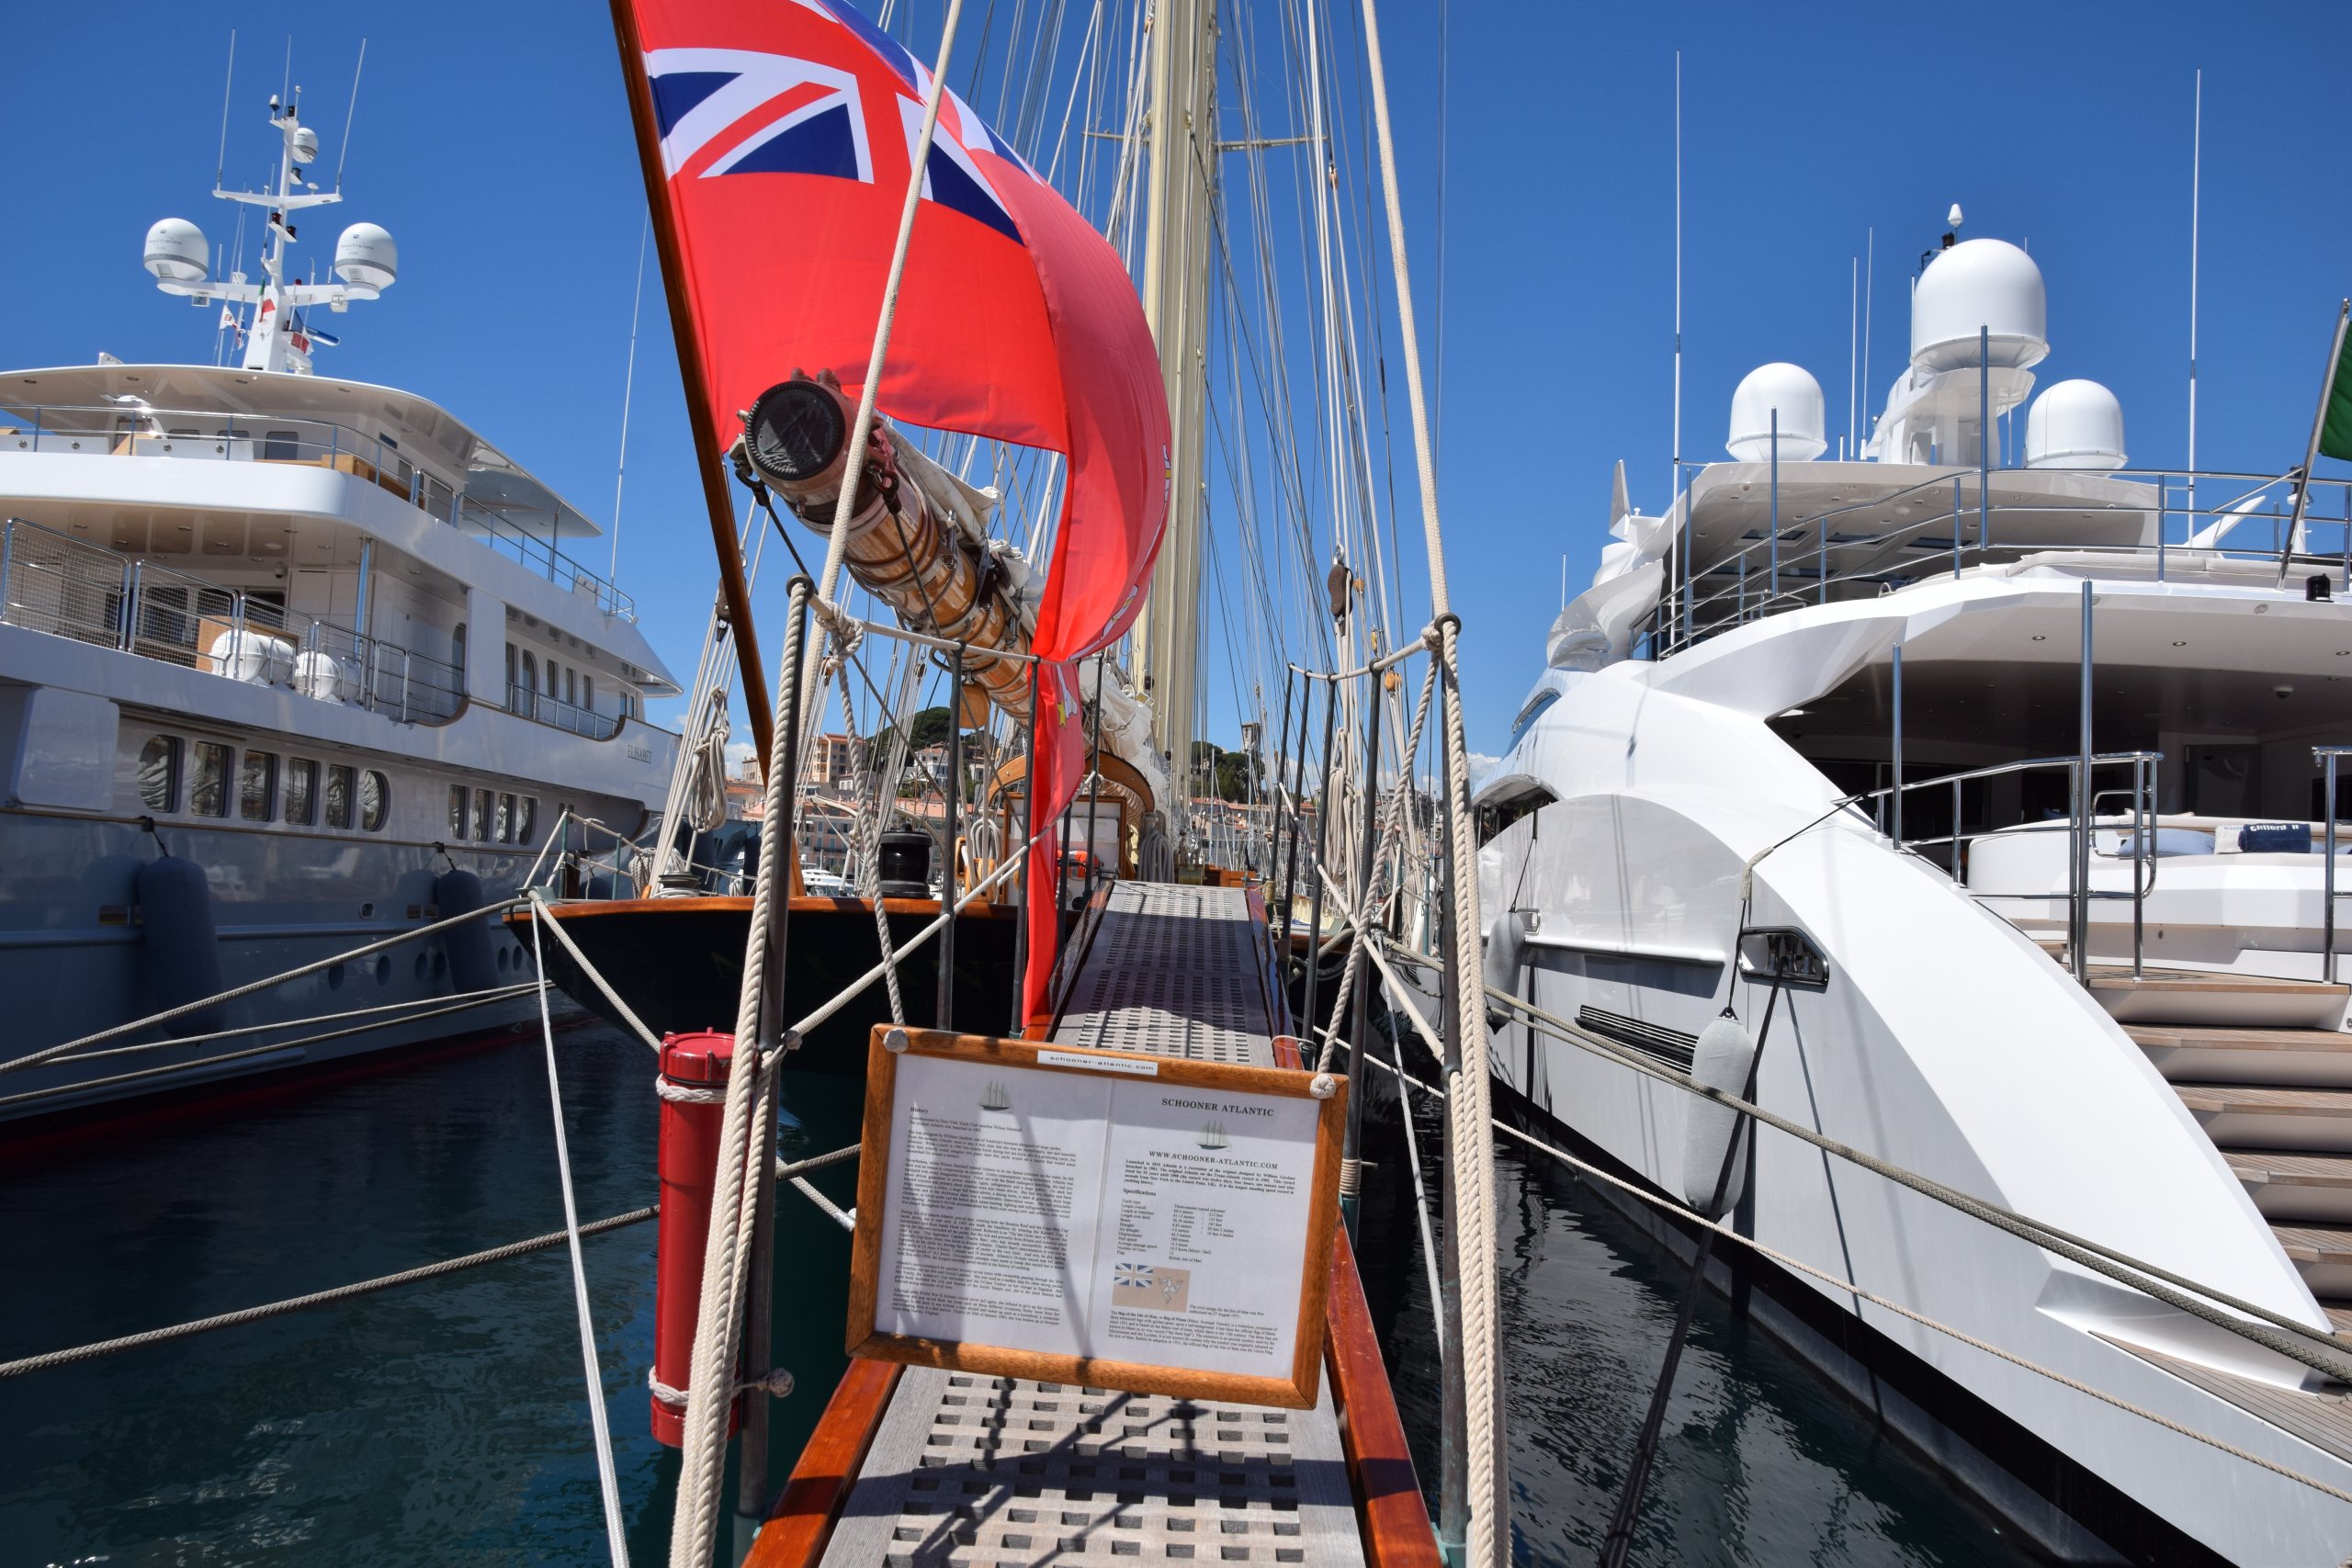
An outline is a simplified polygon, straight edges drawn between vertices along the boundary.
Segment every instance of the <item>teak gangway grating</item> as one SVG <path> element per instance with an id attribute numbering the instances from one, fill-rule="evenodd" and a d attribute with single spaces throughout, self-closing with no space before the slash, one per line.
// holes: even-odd
<path id="1" fill-rule="evenodd" d="M 1135 1568 L 1174 1562 L 1363 1568 L 1366 1558 L 1330 1378 L 1323 1379 L 1313 1409 L 1286 1411 L 910 1367 L 899 1378 L 824 1549 L 820 1568 Z M 1244 890 L 1124 883 L 1111 890 L 1054 1042 L 1181 1057 L 1274 1066 L 1267 953 Z"/>

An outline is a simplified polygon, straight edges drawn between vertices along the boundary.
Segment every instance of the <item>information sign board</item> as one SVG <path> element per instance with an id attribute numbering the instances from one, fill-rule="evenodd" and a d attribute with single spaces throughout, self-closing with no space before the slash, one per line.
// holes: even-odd
<path id="1" fill-rule="evenodd" d="M 870 1046 L 848 1346 L 856 1356 L 1087 1386 L 1306 1408 L 1317 1398 L 1347 1085 L 1326 1075 L 877 1026 Z"/>

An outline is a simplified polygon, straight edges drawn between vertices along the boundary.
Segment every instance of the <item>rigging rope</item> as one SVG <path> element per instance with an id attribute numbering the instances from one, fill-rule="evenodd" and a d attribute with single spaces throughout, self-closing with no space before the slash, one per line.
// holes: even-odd
<path id="1" fill-rule="evenodd" d="M 1460 690 L 1459 619 L 1451 610 L 1433 463 L 1375 0 L 1363 0 L 1365 51 L 1373 92 L 1395 291 L 1411 414 L 1433 616 L 1438 630 L 1444 731 L 1452 942 L 1457 1010 L 1455 1092 L 1448 1099 L 1456 1175 L 1466 1441 L 1470 1462 L 1467 1559 L 1478 1568 L 1502 1568 L 1510 1553 L 1509 1493 L 1498 1359 L 1494 1203 L 1495 1181 L 1486 1010 L 1475 978 L 1483 973 L 1476 841 L 1471 817 L 1468 756 Z"/>
<path id="2" fill-rule="evenodd" d="M 549 1090 L 551 1116 L 575 1305 L 610 1560 L 616 1568 L 628 1568 L 628 1556 L 592 1312 L 589 1301 L 555 1044 L 546 990 L 542 986 L 538 998 Z M 534 969 L 544 971 L 537 920 L 533 924 Z"/>

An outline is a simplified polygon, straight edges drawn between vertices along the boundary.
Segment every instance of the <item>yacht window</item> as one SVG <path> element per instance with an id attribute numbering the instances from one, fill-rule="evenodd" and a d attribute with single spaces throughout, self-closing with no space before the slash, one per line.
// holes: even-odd
<path id="1" fill-rule="evenodd" d="M 507 685 L 511 690 L 516 682 L 517 673 L 518 649 L 514 642 L 510 641 L 505 644 L 505 677 Z"/>
<path id="2" fill-rule="evenodd" d="M 618 700 L 620 716 L 625 720 L 634 718 L 636 715 L 636 700 L 635 694 L 624 691 Z"/>
<path id="3" fill-rule="evenodd" d="M 181 742 L 175 736 L 157 735 L 149 738 L 140 753 L 137 777 L 141 801 L 150 811 L 169 813 L 177 809 L 181 765 Z"/>
<path id="4" fill-rule="evenodd" d="M 368 770 L 361 773 L 358 780 L 360 825 L 367 831 L 379 831 L 383 827 L 388 817 L 389 785 L 387 776 L 379 771 Z"/>
<path id="5" fill-rule="evenodd" d="M 461 840 L 466 837 L 469 793 L 468 787 L 461 784 L 452 784 L 449 789 L 448 823 L 451 836 Z"/>
<path id="6" fill-rule="evenodd" d="M 265 460 L 298 460 L 300 456 L 299 433 L 291 430 L 272 430 L 265 433 L 263 457 Z"/>
<path id="7" fill-rule="evenodd" d="M 240 816 L 243 820 L 266 822 L 273 818 L 275 804 L 277 759 L 275 754 L 249 750 L 243 755 L 239 784 Z"/>
<path id="8" fill-rule="evenodd" d="M 287 767 L 284 797 L 284 819 L 288 825 L 308 826 L 314 824 L 316 814 L 316 790 L 319 764 L 314 760 L 289 758 Z"/>
<path id="9" fill-rule="evenodd" d="M 1514 720 L 1509 738 L 1509 746 L 1515 746 L 1542 714 L 1559 698 L 1560 694 L 1556 690 L 1548 689 L 1538 694 L 1527 703 Z"/>
<path id="10" fill-rule="evenodd" d="M 523 796 L 518 803 L 515 836 L 516 841 L 526 845 L 532 842 L 535 831 L 537 803 L 536 797 Z"/>
<path id="11" fill-rule="evenodd" d="M 526 699 L 536 695 L 538 680 L 537 663 L 534 654 L 526 649 L 521 652 L 521 670 L 520 691 Z M 526 700 L 524 705 L 526 712 L 532 705 Z"/>
<path id="12" fill-rule="evenodd" d="M 485 788 L 475 791 L 472 837 L 476 840 L 487 841 L 492 838 L 492 793 Z"/>
<path id="13" fill-rule="evenodd" d="M 225 744 L 199 741 L 195 744 L 195 763 L 189 795 L 189 810 L 195 815 L 216 818 L 227 816 L 228 805 L 227 787 L 232 749 Z"/>
<path id="14" fill-rule="evenodd" d="M 593 674 L 582 677 L 582 692 L 583 701 L 582 705 L 590 712 L 594 712 L 595 701 Z"/>
<path id="15" fill-rule="evenodd" d="M 355 782 L 355 769 L 348 765 L 332 764 L 328 767 L 325 795 L 325 826 L 337 829 L 349 829 L 352 824 L 352 802 Z"/>
<path id="16" fill-rule="evenodd" d="M 567 668 L 564 671 L 564 699 L 567 705 L 576 706 L 578 702 L 577 677 L 576 668 Z"/>
<path id="17" fill-rule="evenodd" d="M 459 622 L 452 632 L 452 663 L 462 678 L 467 666 L 467 625 Z"/>
<path id="18" fill-rule="evenodd" d="M 514 838 L 515 797 L 512 793 L 503 793 L 498 795 L 496 809 L 496 837 L 500 842 L 513 842 Z"/>

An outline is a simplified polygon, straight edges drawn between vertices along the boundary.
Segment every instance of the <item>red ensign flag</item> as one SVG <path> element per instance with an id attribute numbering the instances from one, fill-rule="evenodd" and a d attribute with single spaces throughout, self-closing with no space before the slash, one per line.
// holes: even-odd
<path id="1" fill-rule="evenodd" d="M 1129 276 L 1111 247 L 951 90 L 944 96 L 876 403 L 898 420 L 1061 451 L 1069 462 L 1064 505 L 1033 644 L 1042 660 L 1035 792 L 1039 827 L 1054 822 L 1080 786 L 1085 763 L 1072 661 L 1114 640 L 1139 612 L 1166 515 L 1169 423 L 1157 354 Z M 707 378 L 700 389 L 716 429 L 729 430 L 760 392 L 797 369 L 834 372 L 853 398 L 861 391 L 932 74 L 845 0 L 619 0 L 617 9 L 636 111 L 658 144 L 669 215 Z M 1057 939 L 1051 904 L 1056 850 L 1050 838 L 1030 855 L 1025 1012 L 1042 1009 Z"/>

